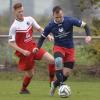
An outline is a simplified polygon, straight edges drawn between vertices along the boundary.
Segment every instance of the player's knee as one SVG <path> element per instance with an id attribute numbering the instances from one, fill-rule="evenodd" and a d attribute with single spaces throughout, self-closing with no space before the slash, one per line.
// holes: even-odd
<path id="1" fill-rule="evenodd" d="M 50 64 L 54 64 L 54 58 L 52 57 L 49 61 Z"/>
<path id="2" fill-rule="evenodd" d="M 30 73 L 29 76 L 29 77 L 33 77 L 34 73 Z"/>
<path id="3" fill-rule="evenodd" d="M 29 77 L 33 77 L 34 73 L 33 71 L 27 71 L 26 70 L 25 75 Z"/>
<path id="4" fill-rule="evenodd" d="M 63 67 L 63 61 L 62 57 L 59 57 L 55 58 L 55 65 L 57 69 L 62 69 Z"/>
<path id="5" fill-rule="evenodd" d="M 50 54 L 46 60 L 49 62 L 47 63 L 54 64 L 54 57 L 51 55 Z"/>

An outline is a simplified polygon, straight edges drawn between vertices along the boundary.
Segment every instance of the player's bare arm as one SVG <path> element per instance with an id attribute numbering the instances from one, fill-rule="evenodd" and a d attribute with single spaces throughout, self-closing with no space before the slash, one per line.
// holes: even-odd
<path id="1" fill-rule="evenodd" d="M 15 42 L 16 41 L 10 41 L 12 42 L 8 42 L 11 47 L 16 50 L 23 54 L 25 56 L 29 56 L 31 52 L 30 52 L 19 47 L 17 45 Z"/>

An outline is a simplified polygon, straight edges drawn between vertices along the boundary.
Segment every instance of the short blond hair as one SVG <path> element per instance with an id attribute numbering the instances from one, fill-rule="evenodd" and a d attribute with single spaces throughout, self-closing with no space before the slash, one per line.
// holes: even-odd
<path id="1" fill-rule="evenodd" d="M 16 3 L 15 5 L 14 3 L 13 9 L 15 10 L 22 7 L 23 6 L 22 3 Z"/>

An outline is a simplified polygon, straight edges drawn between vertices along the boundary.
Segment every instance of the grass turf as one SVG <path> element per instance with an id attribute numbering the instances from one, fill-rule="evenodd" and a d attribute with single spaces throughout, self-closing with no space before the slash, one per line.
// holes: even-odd
<path id="1" fill-rule="evenodd" d="M 49 96 L 49 89 L 50 89 L 49 85 L 47 81 L 35 81 L 33 80 L 30 85 L 29 88 L 29 89 L 31 93 L 32 94 L 27 95 L 19 94 L 19 92 L 21 85 L 21 81 L 19 80 L 20 81 L 16 80 L 0 80 L 0 100 L 61 100 L 66 98 L 60 98 L 57 93 L 57 90 L 54 96 L 53 97 Z M 100 82 L 68 82 L 68 85 L 70 85 L 72 93 L 72 95 L 68 98 L 65 99 L 70 100 L 99 100 L 100 98 Z"/>

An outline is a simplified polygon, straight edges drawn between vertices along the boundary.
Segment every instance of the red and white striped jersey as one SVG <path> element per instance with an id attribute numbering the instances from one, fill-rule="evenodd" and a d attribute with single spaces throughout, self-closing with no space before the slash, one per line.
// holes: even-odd
<path id="1" fill-rule="evenodd" d="M 33 33 L 33 27 L 38 30 L 39 28 L 40 30 L 40 27 L 36 21 L 35 22 L 35 18 L 34 20 L 33 18 L 29 16 L 30 17 L 24 17 L 24 20 L 22 21 L 15 20 L 11 26 L 10 28 L 9 35 L 10 39 L 9 37 L 9 43 L 11 41 L 15 41 L 18 46 L 23 49 L 27 50 L 32 51 L 33 44 L 34 45 L 36 45 L 35 42 L 32 37 Z"/>

